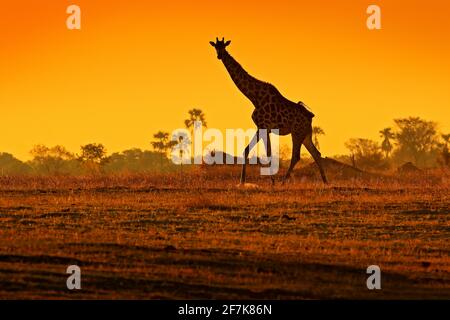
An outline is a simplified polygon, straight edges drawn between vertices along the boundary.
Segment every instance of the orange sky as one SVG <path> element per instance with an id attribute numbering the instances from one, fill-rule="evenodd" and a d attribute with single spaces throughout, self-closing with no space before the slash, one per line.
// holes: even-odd
<path id="1" fill-rule="evenodd" d="M 276 1 L 256 0 L 198 1 L 78 0 L 2 0 L 0 6 L 0 152 L 11 152 L 21 159 L 28 159 L 31 146 L 40 143 L 50 145 L 61 144 L 76 152 L 81 144 L 101 141 L 111 153 L 132 147 L 149 148 L 153 133 L 161 129 L 169 131 L 182 126 L 188 109 L 195 107 L 205 110 L 209 126 L 220 128 L 252 128 L 251 114 L 254 108 L 234 85 L 208 42 L 218 36 L 233 40 L 228 50 L 253 76 L 272 83 L 288 98 L 294 101 L 303 100 L 316 114 L 313 124 L 322 126 L 327 133 L 321 140 L 321 150 L 325 156 L 345 152 L 344 142 L 351 137 L 366 137 L 378 140 L 378 130 L 392 125 L 392 118 L 414 115 L 439 122 L 441 131 L 450 131 L 450 2 L 442 0 L 370 0 L 286 0 Z M 378 4 L 382 10 L 382 31 L 369 31 L 366 27 L 366 9 L 369 4 Z M 66 28 L 66 7 L 77 3 L 82 9 L 82 31 L 73 31 Z"/>

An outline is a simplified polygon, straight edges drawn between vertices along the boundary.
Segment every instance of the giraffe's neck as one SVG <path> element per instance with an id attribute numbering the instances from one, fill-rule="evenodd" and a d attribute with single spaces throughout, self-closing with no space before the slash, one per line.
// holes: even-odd
<path id="1" fill-rule="evenodd" d="M 222 58 L 223 63 L 235 84 L 242 93 L 253 102 L 255 102 L 257 98 L 257 91 L 259 87 L 263 82 L 255 78 L 248 74 L 240 64 L 227 52 L 225 52 Z"/>

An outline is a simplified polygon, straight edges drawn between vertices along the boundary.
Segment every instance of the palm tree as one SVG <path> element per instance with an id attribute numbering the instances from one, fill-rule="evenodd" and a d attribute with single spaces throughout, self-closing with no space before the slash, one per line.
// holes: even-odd
<path id="1" fill-rule="evenodd" d="M 312 131 L 314 143 L 316 147 L 316 148 L 320 150 L 320 147 L 318 137 L 320 135 L 325 135 L 325 133 L 323 129 L 321 127 L 317 126 L 313 126 Z"/>
<path id="2" fill-rule="evenodd" d="M 395 138 L 395 134 L 391 131 L 393 129 L 391 128 L 386 128 L 380 131 L 379 130 L 380 136 L 382 139 L 383 137 L 383 141 L 381 145 L 381 148 L 385 154 L 386 159 L 389 158 L 389 155 L 393 148 L 392 144 L 390 140 Z"/>
<path id="3" fill-rule="evenodd" d="M 189 118 L 184 121 L 185 125 L 187 129 L 192 131 L 193 126 L 194 128 L 194 124 L 196 121 L 200 121 L 202 122 L 202 126 L 206 128 L 207 126 L 206 120 L 205 119 L 205 115 L 201 109 L 198 109 L 194 108 L 188 111 L 189 117 Z"/>

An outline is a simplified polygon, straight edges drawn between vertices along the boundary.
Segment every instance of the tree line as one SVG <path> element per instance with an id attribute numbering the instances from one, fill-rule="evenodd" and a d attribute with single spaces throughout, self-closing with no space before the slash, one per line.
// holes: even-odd
<path id="1" fill-rule="evenodd" d="M 159 131 L 153 135 L 153 139 L 150 143 L 152 150 L 144 150 L 137 148 L 117 152 L 107 155 L 106 147 L 100 143 L 92 143 L 81 146 L 79 153 L 73 153 L 60 145 L 50 147 L 43 145 L 35 145 L 30 152 L 32 159 L 25 162 L 21 161 L 8 153 L 0 153 L 0 175 L 28 174 L 59 175 L 70 174 L 74 175 L 107 173 L 168 172 L 178 170 L 169 158 L 169 152 L 173 146 L 182 141 L 172 141 L 169 132 Z M 450 166 L 449 140 L 450 134 L 443 134 L 438 132 L 437 123 L 416 117 L 394 119 L 394 126 L 385 128 L 379 131 L 380 142 L 365 138 L 351 138 L 345 144 L 349 154 L 333 156 L 338 160 L 345 162 L 364 170 L 386 170 L 400 165 L 407 162 L 411 162 L 419 167 Z M 184 122 L 185 127 L 192 132 L 195 121 L 201 121 L 204 127 L 207 126 L 206 117 L 202 110 L 194 108 L 188 111 L 188 117 Z M 316 145 L 320 149 L 319 137 L 326 134 L 322 127 L 315 126 L 313 130 L 313 138 Z"/>
<path id="2" fill-rule="evenodd" d="M 439 133 L 437 122 L 429 121 L 416 117 L 403 118 L 394 119 L 394 127 L 389 127 L 379 130 L 380 142 L 364 138 L 353 138 L 344 143 L 350 154 L 346 156 L 347 160 L 354 166 L 362 169 L 381 170 L 397 167 L 409 162 L 420 168 L 443 166 L 447 168 L 450 164 L 449 144 L 450 134 Z"/>
<path id="3" fill-rule="evenodd" d="M 47 175 L 72 175 L 122 173 L 128 172 L 132 173 L 143 172 L 167 172 L 175 169 L 173 164 L 166 158 L 162 161 L 158 152 L 136 148 L 113 153 L 107 157 L 105 145 L 98 143 L 92 143 L 80 147 L 80 154 L 70 152 L 64 147 L 59 145 L 51 147 L 40 145 L 35 146 L 30 152 L 33 157 L 31 160 L 24 162 L 20 161 L 12 155 L 7 153 L 0 153 L 0 175 L 30 174 Z"/>
<path id="4" fill-rule="evenodd" d="M 100 143 L 92 143 L 81 146 L 79 153 L 74 153 L 67 150 L 64 146 L 58 145 L 51 147 L 43 145 L 36 145 L 30 150 L 31 160 L 24 162 L 14 157 L 12 154 L 0 152 L 0 175 L 32 174 L 47 175 L 72 175 L 95 174 L 122 173 L 157 173 L 171 172 L 177 170 L 177 166 L 172 163 L 168 156 L 168 152 L 179 142 L 172 141 L 169 132 L 159 131 L 153 135 L 153 140 L 149 143 L 153 150 L 143 150 L 139 148 L 134 148 L 114 153 L 107 155 L 106 147 Z M 188 111 L 188 117 L 184 122 L 186 129 L 193 131 L 194 121 L 201 121 L 206 128 L 206 120 L 205 115 L 201 109 L 194 108 Z"/>

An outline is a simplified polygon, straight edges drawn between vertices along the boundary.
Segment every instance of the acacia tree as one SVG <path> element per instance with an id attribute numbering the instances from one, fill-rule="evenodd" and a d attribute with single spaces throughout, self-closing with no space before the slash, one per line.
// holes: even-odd
<path id="1" fill-rule="evenodd" d="M 107 160 L 106 155 L 106 149 L 103 144 L 90 143 L 81 147 L 81 153 L 78 157 L 78 159 L 83 165 L 90 173 L 95 173 L 99 172 L 103 164 L 105 164 Z"/>
<path id="2" fill-rule="evenodd" d="M 60 145 L 57 145 L 53 147 L 48 147 L 44 145 L 35 145 L 30 152 L 33 157 L 32 161 L 30 162 L 31 166 L 35 168 L 38 172 L 43 172 L 47 174 L 58 174 L 62 173 L 64 165 L 71 160 L 75 158 L 74 154 L 68 151 L 67 149 Z"/>
<path id="3" fill-rule="evenodd" d="M 0 176 L 8 175 L 10 174 L 17 175 L 29 173 L 31 171 L 31 167 L 27 164 L 14 157 L 13 155 L 8 153 L 0 152 Z"/>
<path id="4" fill-rule="evenodd" d="M 153 138 L 157 140 L 151 142 L 152 147 L 160 154 L 160 165 L 162 171 L 164 157 L 165 158 L 167 156 L 167 152 L 174 146 L 178 143 L 175 141 L 169 140 L 169 133 L 161 131 L 158 131 L 157 133 L 153 135 Z"/>
<path id="5" fill-rule="evenodd" d="M 377 142 L 369 139 L 359 138 L 352 138 L 345 143 L 346 148 L 350 151 L 350 155 L 353 163 L 353 166 L 357 166 L 363 169 L 386 169 L 386 164 L 383 160 L 383 156 L 380 148 Z"/>
<path id="6" fill-rule="evenodd" d="M 410 118 L 395 119 L 394 121 L 398 129 L 395 136 L 398 147 L 396 152 L 399 157 L 413 160 L 417 166 L 425 161 L 436 149 L 438 144 L 437 125 L 435 122 L 424 120 L 418 117 L 408 117 Z"/>
<path id="7" fill-rule="evenodd" d="M 383 140 L 381 144 L 381 148 L 385 154 L 385 158 L 388 159 L 391 152 L 393 148 L 393 146 L 391 142 L 391 140 L 395 138 L 395 134 L 392 132 L 392 128 L 386 128 L 380 131 L 379 130 L 380 136 Z"/>
<path id="8" fill-rule="evenodd" d="M 320 150 L 320 146 L 318 138 L 321 135 L 325 135 L 325 133 L 323 129 L 321 127 L 317 126 L 313 126 L 312 128 L 312 132 L 314 143 L 316 147 L 316 148 Z"/>

